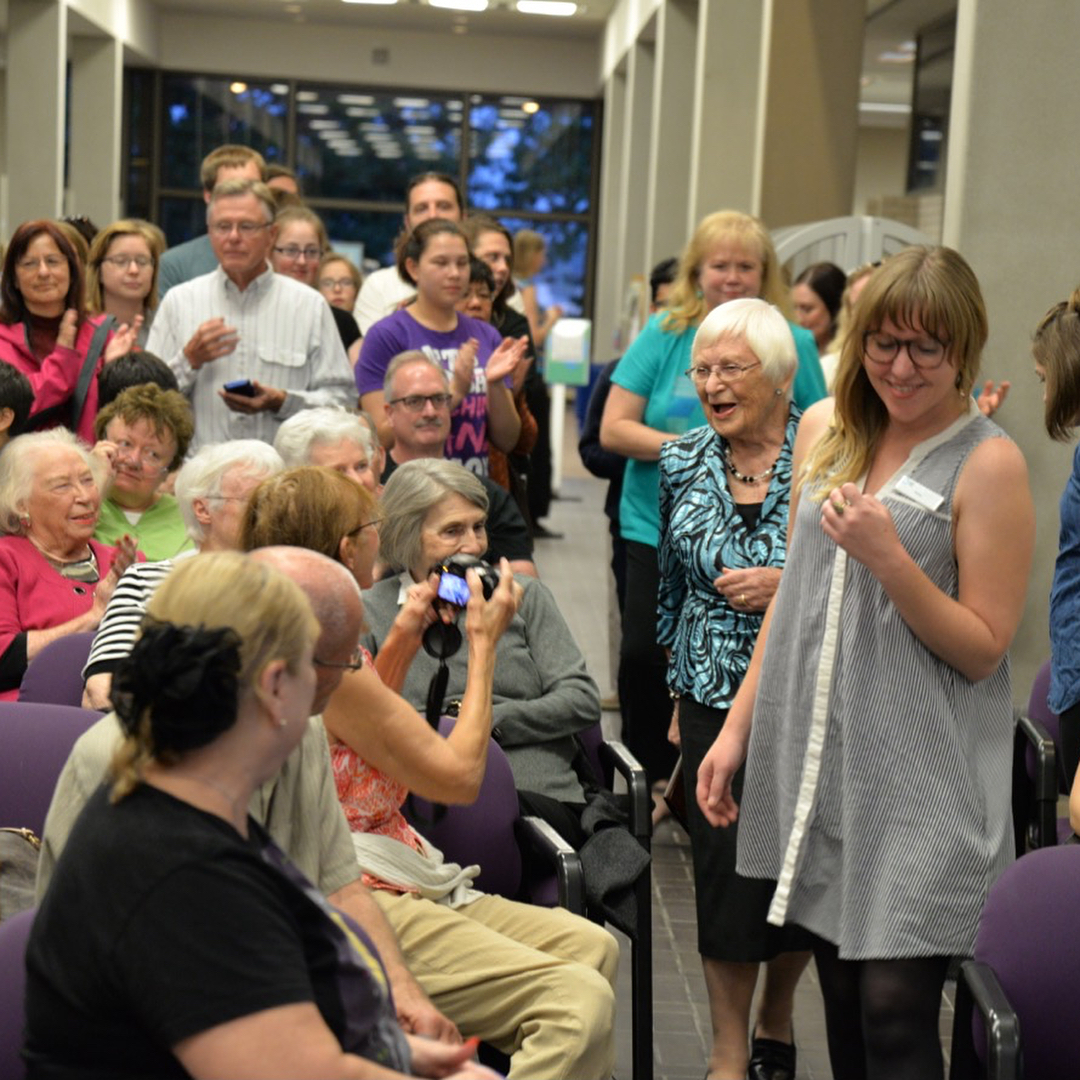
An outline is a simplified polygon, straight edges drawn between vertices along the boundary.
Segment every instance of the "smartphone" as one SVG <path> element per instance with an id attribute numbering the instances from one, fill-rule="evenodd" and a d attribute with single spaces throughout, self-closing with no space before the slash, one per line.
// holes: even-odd
<path id="1" fill-rule="evenodd" d="M 256 397 L 257 391 L 250 379 L 240 379 L 224 383 L 223 389 L 227 392 L 247 397 Z"/>
<path id="2" fill-rule="evenodd" d="M 467 606 L 471 595 L 467 581 L 463 577 L 450 573 L 443 573 L 440 577 L 437 593 L 438 597 L 459 607 Z"/>

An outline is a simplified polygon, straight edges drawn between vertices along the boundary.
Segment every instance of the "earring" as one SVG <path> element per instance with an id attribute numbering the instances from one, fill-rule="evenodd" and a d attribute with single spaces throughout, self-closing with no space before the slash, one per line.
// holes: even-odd
<path id="1" fill-rule="evenodd" d="M 288 717 L 282 716 L 277 719 L 276 723 L 279 728 L 284 728 L 288 723 Z"/>
<path id="2" fill-rule="evenodd" d="M 779 397 L 783 395 L 783 392 L 782 388 L 777 387 L 774 391 L 775 396 Z"/>
<path id="3" fill-rule="evenodd" d="M 29 514 L 24 513 L 19 516 L 20 522 L 25 529 L 29 528 L 31 520 Z"/>

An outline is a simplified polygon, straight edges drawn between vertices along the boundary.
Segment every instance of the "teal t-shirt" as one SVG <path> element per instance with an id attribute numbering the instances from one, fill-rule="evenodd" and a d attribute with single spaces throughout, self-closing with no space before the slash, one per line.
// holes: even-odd
<path id="1" fill-rule="evenodd" d="M 170 558 L 193 547 L 175 498 L 168 494 L 162 494 L 156 503 L 143 513 L 136 524 L 131 524 L 122 508 L 108 499 L 103 500 L 98 524 L 94 536 L 99 542 L 114 545 L 126 534 L 134 538 L 138 549 L 151 563 Z"/>
<path id="2" fill-rule="evenodd" d="M 697 327 L 690 327 L 680 333 L 669 333 L 661 328 L 663 313 L 652 316 L 615 367 L 611 381 L 647 401 L 641 421 L 653 429 L 678 435 L 705 424 L 706 420 L 696 389 L 684 373 L 691 365 L 691 350 Z M 628 459 L 624 476 L 620 508 L 620 531 L 622 538 L 659 547 L 659 462 Z M 792 390 L 792 399 L 801 410 L 826 396 L 826 387 L 812 333 L 789 322 L 798 353 L 798 367 Z"/>

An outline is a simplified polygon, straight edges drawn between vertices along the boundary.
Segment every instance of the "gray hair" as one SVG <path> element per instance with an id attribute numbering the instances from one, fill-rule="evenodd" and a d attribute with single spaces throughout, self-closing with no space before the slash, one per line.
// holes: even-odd
<path id="1" fill-rule="evenodd" d="M 393 383 L 397 374 L 402 368 L 415 363 L 422 363 L 426 364 L 438 372 L 447 386 L 449 386 L 449 376 L 445 369 L 436 361 L 420 350 L 414 349 L 401 352 L 392 357 L 388 365 L 384 378 L 384 397 L 387 403 L 391 400 Z"/>
<path id="2" fill-rule="evenodd" d="M 374 455 L 375 449 L 371 431 L 365 421 L 356 414 L 345 409 L 326 406 L 301 410 L 281 424 L 274 440 L 274 449 L 281 455 L 286 467 L 291 468 L 309 465 L 313 447 L 334 444 L 346 439 L 360 445 L 371 459 Z"/>
<path id="3" fill-rule="evenodd" d="M 701 350 L 711 347 L 721 339 L 739 338 L 743 340 L 760 362 L 763 374 L 772 382 L 778 386 L 796 371 L 798 364 L 797 350 L 789 323 L 778 308 L 764 300 L 755 298 L 745 298 L 725 302 L 709 313 L 698 328 L 693 341 L 691 355 L 695 363 Z"/>
<path id="4" fill-rule="evenodd" d="M 418 562 L 422 553 L 421 531 L 430 511 L 449 495 L 458 494 L 487 513 L 489 505 L 487 493 L 479 478 L 458 463 L 449 460 L 425 458 L 412 460 L 397 467 L 388 480 L 380 500 L 384 516 L 380 529 L 380 557 L 392 568 L 409 570 Z"/>
<path id="5" fill-rule="evenodd" d="M 224 198 L 233 198 L 251 194 L 261 203 L 266 214 L 267 223 L 272 224 L 276 216 L 277 206 L 271 190 L 264 182 L 257 180 L 233 178 L 221 181 L 214 186 L 207 207 L 206 213 L 208 224 L 211 212 L 218 201 Z"/>
<path id="6" fill-rule="evenodd" d="M 66 428 L 54 428 L 49 430 L 20 435 L 10 441 L 0 456 L 0 530 L 8 534 L 20 534 L 24 532 L 20 519 L 32 492 L 36 459 L 42 452 L 57 448 L 68 448 L 78 453 L 91 471 L 100 493 L 107 474 L 107 467 L 103 461 L 93 456 L 87 446 L 74 434 Z"/>
<path id="7" fill-rule="evenodd" d="M 220 498 L 222 485 L 225 475 L 235 468 L 261 480 L 282 471 L 285 466 L 278 452 L 263 441 L 255 439 L 238 439 L 227 442 L 205 445 L 184 464 L 178 474 L 175 485 L 175 495 L 188 534 L 196 545 L 201 545 L 205 538 L 205 526 L 195 517 L 194 500 Z"/>

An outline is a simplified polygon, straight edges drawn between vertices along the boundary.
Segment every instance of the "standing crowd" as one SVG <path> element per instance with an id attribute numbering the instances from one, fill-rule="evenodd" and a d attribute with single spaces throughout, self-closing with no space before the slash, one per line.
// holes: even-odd
<path id="1" fill-rule="evenodd" d="M 26 668 L 57 639 L 92 631 L 83 704 L 104 714 L 76 744 L 58 782 L 43 836 L 36 915 L 27 953 L 26 1058 L 29 1076 L 494 1076 L 473 1054 L 482 1039 L 519 1080 L 611 1076 L 618 944 L 599 922 L 478 889 L 479 866 L 450 862 L 408 813 L 411 796 L 445 807 L 477 799 L 493 741 L 508 760 L 520 806 L 581 850 L 595 837 L 595 778 L 583 771 L 581 738 L 600 722 L 600 692 L 531 555 L 550 505 L 549 403 L 536 350 L 562 313 L 536 301 L 544 241 L 465 210 L 453 179 L 428 173 L 409 182 L 395 265 L 362 278 L 299 196 L 295 178 L 245 147 L 222 146 L 202 163 L 207 234 L 168 250 L 154 225 L 123 220 L 78 240 L 66 222 L 28 221 L 9 240 L 0 285 L 0 698 L 15 700 Z M 1010 812 L 1013 721 L 1008 649 L 1024 608 L 1035 518 L 1023 455 L 992 418 L 1009 386 L 977 385 L 988 320 L 976 275 L 955 250 L 914 246 L 853 274 L 819 263 L 788 284 L 765 226 L 745 213 L 721 210 L 701 221 L 681 255 L 654 273 L 654 314 L 623 356 L 604 370 L 583 435 L 583 458 L 614 485 L 609 502 L 622 629 L 618 684 L 624 738 L 658 791 L 684 785 L 712 1040 L 706 1075 L 714 1080 L 795 1080 L 794 988 L 812 958 L 822 985 L 833 1074 L 840 1080 L 943 1077 L 937 1013 L 950 959 L 970 954 L 987 890 L 1014 856 Z M 1080 456 L 1062 502 L 1062 544 L 1051 603 L 1052 707 L 1061 714 L 1066 769 L 1080 760 L 1080 654 L 1072 629 L 1080 530 Z M 1033 338 L 1050 436 L 1068 439 L 1080 413 L 1080 300 L 1075 295 L 1046 314 Z M 495 564 L 498 584 L 467 568 L 456 600 L 442 592 L 452 565 Z"/>

